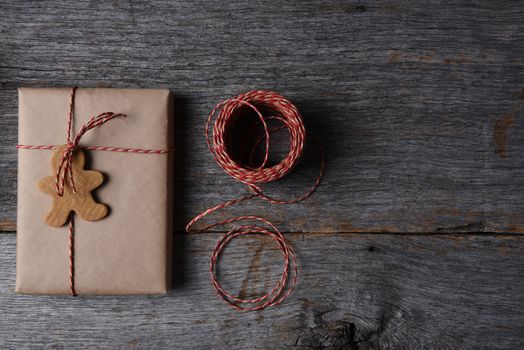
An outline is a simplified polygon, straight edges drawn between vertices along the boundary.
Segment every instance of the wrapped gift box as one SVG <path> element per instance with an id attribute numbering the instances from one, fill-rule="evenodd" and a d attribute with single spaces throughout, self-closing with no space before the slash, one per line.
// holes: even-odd
<path id="1" fill-rule="evenodd" d="M 86 151 L 86 168 L 104 173 L 104 183 L 94 193 L 95 200 L 109 206 L 109 215 L 99 221 L 87 222 L 75 215 L 74 241 L 75 287 L 78 294 L 120 295 L 129 294 L 154 294 L 166 292 L 170 286 L 171 208 L 171 154 L 145 154 L 102 151 Z M 39 179 L 53 174 L 49 163 L 54 150 L 40 150 L 20 149 L 18 155 L 18 195 L 16 292 L 27 294 L 70 294 L 69 275 L 68 225 L 57 228 L 46 225 L 42 217 L 50 208 L 51 198 L 37 189 Z M 168 90 L 140 89 L 81 88 L 77 90 L 74 105 L 73 131 L 77 131 L 90 117 L 106 111 L 126 114 L 128 118 L 116 118 L 87 132 L 80 142 L 80 146 L 100 146 L 162 150 L 169 150 L 171 146 L 172 130 L 173 99 Z M 19 88 L 19 145 L 61 145 L 66 143 L 68 113 L 71 88 Z"/>

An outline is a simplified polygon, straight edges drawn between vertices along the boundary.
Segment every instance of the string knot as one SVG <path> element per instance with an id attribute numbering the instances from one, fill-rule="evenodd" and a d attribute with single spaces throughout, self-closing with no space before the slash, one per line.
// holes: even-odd
<path id="1" fill-rule="evenodd" d="M 78 145 L 76 143 L 69 141 L 68 140 L 67 146 L 67 150 L 72 151 L 74 151 Z"/>

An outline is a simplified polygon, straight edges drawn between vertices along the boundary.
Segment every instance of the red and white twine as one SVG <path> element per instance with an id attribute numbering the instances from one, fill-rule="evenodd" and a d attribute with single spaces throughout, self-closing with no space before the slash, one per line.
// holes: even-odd
<path id="1" fill-rule="evenodd" d="M 79 148 L 88 150 L 148 154 L 161 154 L 168 153 L 170 150 L 155 150 L 135 148 L 126 148 L 102 146 L 80 146 L 79 144 L 83 135 L 88 131 L 109 121 L 114 118 L 127 116 L 123 114 L 116 114 L 112 112 L 105 112 L 90 118 L 80 129 L 77 133 L 74 138 L 71 137 L 74 114 L 74 106 L 76 87 L 72 87 L 71 91 L 69 105 L 69 111 L 67 121 L 67 146 L 63 152 L 56 175 L 55 182 L 56 191 L 58 196 L 63 196 L 64 192 L 64 186 L 69 186 L 72 192 L 76 193 L 72 163 L 74 151 Z M 70 212 L 69 223 L 68 247 L 69 249 L 69 283 L 71 295 L 77 296 L 75 287 L 74 238 L 74 214 Z M 59 145 L 19 145 L 15 148 L 30 150 L 53 150 L 59 148 Z M 69 180 L 67 185 L 66 180 Z"/>
<path id="2" fill-rule="evenodd" d="M 309 134 L 318 145 L 321 152 L 320 172 L 313 185 L 306 193 L 296 198 L 285 200 L 271 197 L 264 193 L 259 184 L 277 181 L 290 172 L 298 162 L 303 152 L 306 136 L 306 132 L 300 112 L 290 101 L 275 92 L 255 90 L 221 102 L 214 107 L 207 120 L 205 131 L 207 144 L 215 160 L 227 174 L 246 185 L 253 193 L 242 197 L 224 202 L 206 210 L 192 219 L 186 226 L 186 231 L 190 233 L 193 225 L 204 217 L 226 207 L 257 197 L 275 204 L 287 204 L 299 202 L 307 198 L 315 191 L 324 173 L 325 165 L 324 151 L 319 141 L 313 135 Z M 283 235 L 273 223 L 259 216 L 240 216 L 227 219 L 203 227 L 193 232 L 202 232 L 215 227 L 243 221 L 253 221 L 257 224 L 246 224 L 233 228 L 220 238 L 213 250 L 210 261 L 211 281 L 217 293 L 224 301 L 237 310 L 259 310 L 282 303 L 293 290 L 297 281 L 297 265 L 294 251 Z M 278 282 L 270 291 L 259 297 L 248 299 L 235 296 L 225 291 L 217 279 L 216 268 L 219 256 L 231 240 L 240 235 L 257 234 L 269 235 L 277 244 L 283 255 L 284 261 L 284 269 Z M 247 135 L 256 127 L 262 127 L 264 133 L 255 143 L 250 153 L 252 159 L 254 152 L 262 142 L 264 146 L 264 156 L 261 164 L 255 167 L 251 164 L 245 164 L 231 155 L 231 136 L 227 134 L 245 111 L 245 107 L 252 109 L 256 115 L 258 121 L 248 130 Z M 290 146 L 288 154 L 276 165 L 268 167 L 270 134 L 284 128 L 288 130 L 290 137 Z M 267 123 L 272 120 L 278 120 L 282 126 L 270 128 Z M 213 124 L 213 134 L 210 138 L 210 128 Z"/>

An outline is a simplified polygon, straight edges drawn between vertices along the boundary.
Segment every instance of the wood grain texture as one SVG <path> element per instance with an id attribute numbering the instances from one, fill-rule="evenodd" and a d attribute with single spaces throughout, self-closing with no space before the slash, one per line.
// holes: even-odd
<path id="1" fill-rule="evenodd" d="M 192 1 L 27 1 L 5 0 L 0 3 L 0 229 L 0 336 L 0 348 L 205 348 L 468 349 L 519 349 L 524 347 L 524 245 L 524 166 L 524 2 L 479 0 L 463 2 L 409 0 L 403 1 Z M 234 182 L 215 165 L 204 144 L 203 126 L 208 113 L 219 100 L 256 88 L 275 90 L 292 100 L 303 114 L 308 129 L 316 133 L 327 148 L 327 174 L 316 194 L 306 202 L 284 207 L 253 201 L 220 213 L 220 218 L 239 213 L 264 215 L 285 231 L 298 252 L 300 275 L 298 289 L 283 306 L 256 313 L 238 313 L 225 306 L 212 292 L 207 273 L 208 257 L 217 234 L 190 236 L 177 234 L 174 256 L 174 289 L 162 297 L 31 297 L 14 295 L 16 191 L 17 86 L 74 86 L 86 87 L 166 87 L 175 93 L 176 119 L 175 229 L 179 233 L 190 218 L 209 206 L 245 193 L 243 186 Z M 240 241 L 227 251 L 221 266 L 226 288 L 246 296 L 269 287 L 277 276 L 279 256 L 268 241 Z M 309 147 L 303 163 L 286 180 L 268 187 L 269 193 L 285 196 L 301 193 L 316 176 L 318 157 L 314 147 Z"/>
<path id="2" fill-rule="evenodd" d="M 212 348 L 235 349 L 255 348 L 344 349 L 518 349 L 523 347 L 524 287 L 524 240 L 522 236 L 492 236 L 364 234 L 319 235 L 315 234 L 292 234 L 287 236 L 299 253 L 301 269 L 298 289 L 283 305 L 260 312 L 237 312 L 227 307 L 214 293 L 209 282 L 208 254 L 217 238 L 216 234 L 181 236 L 175 241 L 175 289 L 165 296 L 131 297 L 37 297 L 14 295 L 13 290 L 15 267 L 15 235 L 0 235 L 0 307 L 3 313 L 0 319 L 0 347 L 4 349 L 29 347 L 34 348 Z M 251 238 L 234 241 L 220 265 L 220 273 L 227 289 L 247 295 L 267 289 L 275 282 L 279 268 L 279 253 L 271 239 Z"/>
<path id="3" fill-rule="evenodd" d="M 313 199 L 295 206 L 273 207 L 254 201 L 232 212 L 261 214 L 275 219 L 285 231 L 302 232 L 524 232 L 524 118 L 522 110 L 524 95 L 524 3 L 509 1 L 477 1 L 464 4 L 420 1 L 308 2 L 214 2 L 130 1 L 82 2 L 54 1 L 30 3 L 8 0 L 0 4 L 0 72 L 1 138 L 0 216 L 1 228 L 14 230 L 15 206 L 17 86 L 68 86 L 159 87 L 172 89 L 176 97 L 178 161 L 177 188 L 177 229 L 203 209 L 226 198 L 234 198 L 246 191 L 217 168 L 205 147 L 202 127 L 208 112 L 219 100 L 255 88 L 273 89 L 292 99 L 303 113 L 307 126 L 323 140 L 329 157 L 326 179 Z M 270 187 L 269 192 L 285 196 L 302 192 L 313 179 L 317 163 L 311 160 L 284 182 Z"/>

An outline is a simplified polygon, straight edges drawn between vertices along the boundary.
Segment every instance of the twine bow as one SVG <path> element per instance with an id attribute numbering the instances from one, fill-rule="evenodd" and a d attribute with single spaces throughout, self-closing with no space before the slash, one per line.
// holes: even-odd
<path id="1" fill-rule="evenodd" d="M 76 189 L 74 181 L 72 164 L 73 154 L 76 148 L 77 148 L 82 137 L 87 131 L 101 125 L 114 118 L 119 117 L 127 117 L 123 114 L 116 114 L 112 112 L 105 112 L 91 118 L 90 118 L 88 122 L 83 125 L 72 141 L 71 134 L 73 110 L 73 104 L 70 104 L 70 108 L 68 120 L 67 141 L 67 146 L 64 151 L 61 158 L 56 175 L 55 181 L 56 191 L 59 196 L 63 196 L 64 192 L 64 187 L 66 175 L 68 176 L 71 189 L 76 194 Z M 73 101 L 76 88 L 73 87 L 71 100 Z"/>

